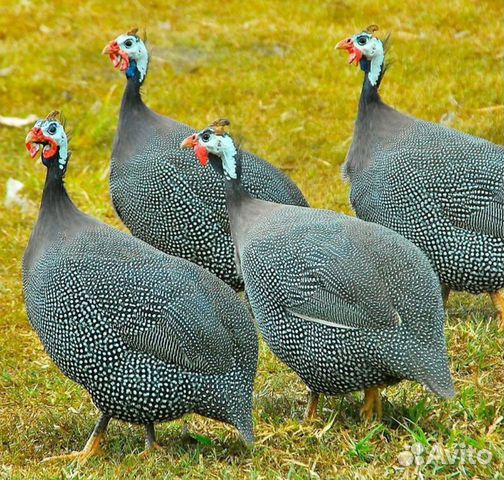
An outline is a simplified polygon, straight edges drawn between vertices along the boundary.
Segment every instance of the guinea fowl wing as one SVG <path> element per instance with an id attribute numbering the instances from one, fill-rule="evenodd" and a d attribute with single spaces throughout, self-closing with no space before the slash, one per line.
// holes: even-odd
<path id="1" fill-rule="evenodd" d="M 255 255 L 264 270 L 264 275 L 274 276 L 280 304 L 291 313 L 303 319 L 336 327 L 348 328 L 375 329 L 390 327 L 400 324 L 401 319 L 390 298 L 387 285 L 373 258 L 367 255 L 364 248 L 344 235 L 340 224 L 329 217 L 342 218 L 331 212 L 322 212 L 323 216 L 319 221 L 311 219 L 309 226 L 304 220 L 282 231 L 277 231 L 266 240 L 256 244 Z M 278 256 L 277 242 L 283 242 L 282 256 Z M 311 211 L 307 210 L 302 213 L 312 215 Z M 292 219 L 288 219 L 286 224 L 292 224 Z"/>
<path id="2" fill-rule="evenodd" d="M 122 242 L 108 243 L 107 249 L 101 248 L 99 241 L 91 245 L 90 236 L 86 234 L 87 246 L 73 253 L 70 263 L 77 261 L 81 267 L 80 281 L 87 297 L 101 316 L 131 349 L 153 355 L 163 361 L 203 373 L 211 374 L 226 371 L 232 365 L 234 340 L 232 335 L 221 321 L 222 312 L 216 302 L 223 300 L 217 291 L 213 291 L 212 285 L 206 285 L 202 276 L 208 274 L 189 262 L 181 259 L 167 257 L 154 249 L 124 234 L 117 232 L 122 238 Z M 104 260 L 100 261 L 100 252 L 104 252 Z"/>
<path id="3" fill-rule="evenodd" d="M 395 142 L 387 148 L 392 160 L 398 167 L 404 162 L 402 172 L 411 172 L 411 168 L 421 177 L 420 181 L 431 198 L 431 203 L 439 207 L 444 217 L 455 226 L 464 229 L 504 238 L 504 149 L 485 140 L 468 135 L 430 122 L 416 121 L 399 135 Z M 409 174 L 405 181 L 410 182 Z"/>
<path id="4" fill-rule="evenodd" d="M 483 207 L 476 210 L 463 221 L 460 226 L 466 230 L 470 230 L 504 239 L 504 173 L 501 187 L 496 191 L 494 197 Z"/>
<path id="5" fill-rule="evenodd" d="M 156 292 L 152 292 L 129 318 L 127 323 L 119 327 L 121 337 L 131 348 L 151 354 L 164 361 L 176 364 L 201 373 L 214 374 L 229 370 L 232 365 L 233 343 L 228 332 L 218 320 L 216 309 L 211 303 L 201 301 L 201 286 L 194 283 L 181 285 L 168 280 L 159 285 Z M 141 289 L 130 293 L 144 300 Z"/>

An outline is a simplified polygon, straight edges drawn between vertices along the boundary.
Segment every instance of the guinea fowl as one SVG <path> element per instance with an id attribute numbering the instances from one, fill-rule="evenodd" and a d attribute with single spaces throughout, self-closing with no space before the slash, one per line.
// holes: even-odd
<path id="1" fill-rule="evenodd" d="M 120 35 L 104 49 L 103 53 L 109 54 L 114 66 L 125 72 L 127 80 L 121 106 L 119 124 L 114 143 L 111 162 L 110 188 L 114 206 L 121 219 L 134 235 L 164 252 L 184 258 L 204 267 L 238 290 L 243 288 L 243 283 L 235 269 L 234 254 L 225 204 L 223 180 L 210 169 L 204 170 L 194 165 L 190 154 L 180 149 L 179 144 L 187 135 L 194 133 L 194 129 L 152 111 L 144 104 L 139 91 L 146 77 L 149 56 L 145 45 L 134 30 L 124 35 Z M 244 184 L 253 195 L 263 199 L 297 205 L 308 205 L 297 187 L 287 176 L 265 161 L 249 153 L 244 153 Z"/>
<path id="2" fill-rule="evenodd" d="M 183 259 L 169 256 L 140 240 L 100 222 L 78 210 L 67 194 L 63 181 L 69 157 L 67 137 L 61 124 L 52 113 L 46 120 L 38 121 L 27 136 L 26 144 L 33 159 L 40 153 L 47 172 L 39 216 L 23 258 L 23 278 L 25 301 L 29 319 L 49 355 L 64 374 L 87 389 L 102 416 L 83 450 L 54 458 L 75 458 L 83 462 L 96 452 L 110 418 L 146 425 L 147 448 L 156 446 L 153 423 L 172 420 L 192 411 L 234 425 L 248 443 L 253 440 L 251 413 L 253 382 L 256 370 L 258 347 L 255 327 L 247 309 L 230 287 L 206 270 Z"/>
<path id="3" fill-rule="evenodd" d="M 225 178 L 227 205 L 233 239 L 248 298 L 263 337 L 273 352 L 299 375 L 312 391 L 306 415 L 314 416 L 319 393 L 334 394 L 365 389 L 365 401 L 362 413 L 368 419 L 374 412 L 381 415 L 381 405 L 377 387 L 408 379 L 420 382 L 442 397 L 451 397 L 454 393 L 447 357 L 443 327 L 443 310 L 439 281 L 423 253 L 409 241 L 387 228 L 330 211 L 278 204 L 253 198 L 241 184 L 242 163 L 232 139 L 224 130 L 229 121 L 219 120 L 204 130 L 187 138 L 181 146 L 194 148 L 200 163 L 205 164 L 209 160 L 215 170 Z"/>
<path id="4" fill-rule="evenodd" d="M 344 174 L 351 182 L 351 202 L 359 218 L 381 224 L 398 232 L 422 249 L 439 275 L 446 297 L 451 289 L 466 291 L 475 294 L 486 292 L 490 294 L 500 316 L 500 327 L 504 328 L 504 148 L 485 140 L 456 131 L 440 125 L 406 116 L 383 103 L 378 92 L 386 67 L 384 43 L 373 35 L 378 27 L 372 26 L 366 30 L 338 43 L 337 48 L 346 49 L 350 54 L 350 62 L 356 62 L 364 72 L 364 82 L 361 93 L 353 140 L 344 165 Z"/>

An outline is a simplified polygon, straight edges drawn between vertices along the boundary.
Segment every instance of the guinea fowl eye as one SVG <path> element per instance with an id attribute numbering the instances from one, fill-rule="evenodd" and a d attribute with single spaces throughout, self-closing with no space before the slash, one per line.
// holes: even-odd
<path id="1" fill-rule="evenodd" d="M 129 48 L 130 47 L 134 44 L 133 43 L 131 39 L 127 39 L 124 43 L 125 46 Z"/>
<path id="2" fill-rule="evenodd" d="M 367 43 L 367 39 L 365 37 L 362 37 L 358 38 L 358 43 L 361 45 L 365 45 Z"/>
<path id="3" fill-rule="evenodd" d="M 208 133 L 204 133 L 201 138 L 204 142 L 208 142 L 210 138 L 210 134 Z"/>
<path id="4" fill-rule="evenodd" d="M 56 125 L 54 123 L 52 124 L 48 127 L 48 133 L 52 135 L 56 133 L 57 129 Z"/>

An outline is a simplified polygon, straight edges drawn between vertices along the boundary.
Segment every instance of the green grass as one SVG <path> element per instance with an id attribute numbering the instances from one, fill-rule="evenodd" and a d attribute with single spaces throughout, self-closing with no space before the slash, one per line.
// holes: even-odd
<path id="1" fill-rule="evenodd" d="M 393 35 L 390 57 L 394 62 L 383 83 L 382 94 L 387 103 L 420 118 L 437 121 L 451 112 L 453 128 L 503 143 L 503 2 L 384 0 L 380 2 L 337 0 L 315 2 L 270 0 L 250 1 L 92 1 L 2 0 L 0 4 L 0 69 L 13 66 L 11 74 L 0 78 L 0 115 L 21 116 L 34 113 L 42 117 L 55 108 L 64 111 L 73 140 L 67 187 L 79 207 L 104 221 L 121 226 L 110 205 L 107 181 L 110 152 L 124 79 L 99 52 L 107 42 L 134 25 L 147 28 L 153 55 L 144 94 L 151 108 L 199 128 L 221 115 L 232 119 L 232 131 L 246 147 L 289 172 L 313 205 L 350 213 L 347 185 L 342 182 L 339 169 L 350 143 L 362 77 L 359 70 L 346 65 L 346 54 L 332 50 L 337 41 L 374 22 Z M 84 465 L 40 464 L 41 458 L 82 447 L 98 415 L 85 392 L 60 374 L 45 353 L 27 321 L 21 293 L 20 260 L 36 216 L 36 207 L 27 213 L 2 209 L 1 221 L 0 282 L 0 478 L 38 479 L 289 478 L 478 478 L 502 478 L 503 460 L 502 339 L 489 298 L 454 294 L 448 304 L 447 336 L 458 397 L 451 401 L 441 401 L 417 385 L 406 382 L 387 390 L 383 423 L 366 426 L 359 421 L 359 394 L 328 399 L 315 422 L 302 422 L 306 387 L 262 345 L 255 397 L 256 447 L 250 451 L 242 448 L 233 429 L 197 416 L 188 417 L 190 430 L 211 440 L 197 443 L 181 438 L 182 421 L 158 426 L 159 439 L 167 450 L 148 459 L 137 458 L 143 446 L 143 429 L 112 421 L 104 455 Z M 30 160 L 23 146 L 26 129 L 0 128 L 0 197 L 4 196 L 6 179 L 12 177 L 26 184 L 23 194 L 37 206 L 44 179 L 44 167 Z M 438 443 L 453 450 L 460 444 L 489 450 L 494 457 L 488 465 L 461 464 L 413 467 L 400 471 L 397 456 L 405 446 L 417 442 L 427 446 Z"/>

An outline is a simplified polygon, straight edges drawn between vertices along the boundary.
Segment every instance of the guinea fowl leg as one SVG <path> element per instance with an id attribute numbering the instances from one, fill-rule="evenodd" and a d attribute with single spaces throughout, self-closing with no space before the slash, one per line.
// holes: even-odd
<path id="1" fill-rule="evenodd" d="M 495 292 L 491 292 L 490 295 L 494 306 L 498 312 L 500 317 L 499 326 L 500 330 L 504 330 L 504 289 Z"/>
<path id="2" fill-rule="evenodd" d="M 139 454 L 141 457 L 145 457 L 149 455 L 153 450 L 163 450 L 163 448 L 158 444 L 156 440 L 154 424 L 150 423 L 145 425 L 147 435 L 145 443 L 145 450 Z"/>
<path id="3" fill-rule="evenodd" d="M 361 416 L 366 422 L 371 422 L 374 413 L 378 421 L 381 420 L 382 414 L 382 406 L 380 392 L 380 387 L 372 387 L 365 390 L 364 402 L 361 408 L 360 412 Z"/>
<path id="4" fill-rule="evenodd" d="M 182 432 L 181 437 L 184 438 L 190 437 L 190 434 L 188 424 L 186 420 L 184 418 L 183 423 Z"/>
<path id="5" fill-rule="evenodd" d="M 67 454 L 60 455 L 44 458 L 42 462 L 57 460 L 75 460 L 82 464 L 86 463 L 89 458 L 99 453 L 100 451 L 100 443 L 104 438 L 106 429 L 111 418 L 110 416 L 103 414 L 95 426 L 92 433 L 82 451 L 74 452 Z"/>
<path id="6" fill-rule="evenodd" d="M 441 284 L 441 288 L 443 303 L 444 308 L 446 309 L 446 306 L 450 292 L 450 288 L 447 285 Z"/>
<path id="7" fill-rule="evenodd" d="M 304 420 L 311 420 L 315 418 L 316 416 L 318 403 L 320 398 L 320 394 L 309 390 L 308 395 L 308 404 L 305 411 L 304 416 Z"/>

